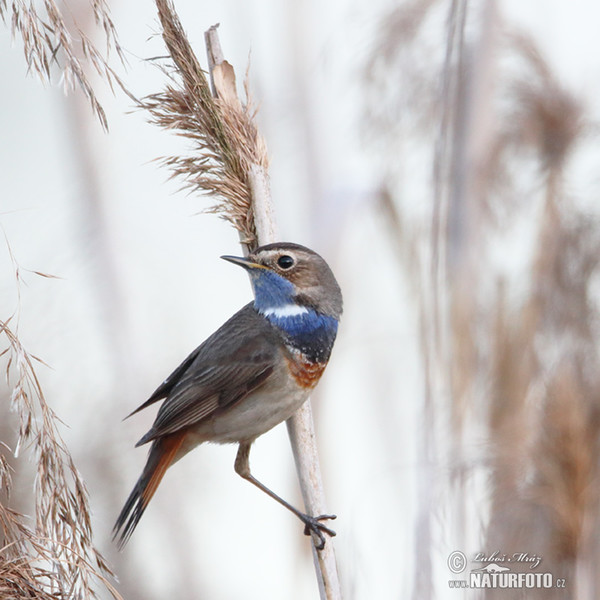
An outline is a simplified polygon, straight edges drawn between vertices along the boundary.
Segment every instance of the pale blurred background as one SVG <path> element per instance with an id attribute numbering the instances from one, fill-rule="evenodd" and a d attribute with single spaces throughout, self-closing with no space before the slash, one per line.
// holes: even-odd
<path id="1" fill-rule="evenodd" d="M 594 255 L 583 238 L 596 230 L 599 157 L 596 122 L 600 108 L 600 11 L 594 1 L 527 3 L 505 0 L 478 3 L 355 1 L 309 2 L 176 0 L 179 16 L 200 59 L 206 65 L 203 32 L 217 22 L 225 55 L 241 79 L 249 62 L 249 85 L 270 153 L 272 190 L 282 238 L 310 246 L 327 258 L 344 290 L 345 314 L 330 366 L 313 399 L 327 501 L 337 516 L 335 546 L 345 598 L 476 598 L 477 592 L 448 589 L 447 557 L 451 551 L 536 551 L 556 577 L 566 574 L 570 586 L 556 598 L 596 598 L 597 477 L 595 335 L 598 282 Z M 188 598 L 305 599 L 318 597 L 308 540 L 294 518 L 234 473 L 235 447 L 202 446 L 168 473 L 128 546 L 119 554 L 110 540 L 113 522 L 144 464 L 146 450 L 132 447 L 153 421 L 154 409 L 122 422 L 187 354 L 252 297 L 246 276 L 217 257 L 240 251 L 236 231 L 213 215 L 199 214 L 212 201 L 184 192 L 153 159 L 182 151 L 186 143 L 148 123 L 129 98 L 94 81 L 108 118 L 109 132 L 104 132 L 80 93 L 64 94 L 57 74 L 53 86 L 27 75 L 20 40 L 0 27 L 2 79 L 0 102 L 0 223 L 7 241 L 0 241 L 0 318 L 6 318 L 19 306 L 19 335 L 27 349 L 50 365 L 37 368 L 47 400 L 65 424 L 62 432 L 90 492 L 96 542 L 119 576 L 118 590 L 128 599 Z M 129 67 L 112 64 L 137 96 L 161 91 L 166 77 L 147 58 L 165 55 L 153 1 L 112 2 L 109 6 Z M 286 428 L 282 425 L 258 440 L 251 456 L 254 475 L 289 500 L 301 503 Z M 555 443 L 545 445 L 530 432 L 552 408 L 544 395 L 563 363 L 575 361 L 561 410 L 582 415 L 555 439 L 566 445 L 560 470 L 551 456 Z M 538 289 L 554 300 L 557 281 L 574 294 L 571 307 L 581 323 L 558 322 L 550 335 L 544 328 L 553 312 L 528 303 Z M 541 262 L 572 247 L 560 237 L 576 220 L 569 239 L 579 240 L 563 265 L 566 275 L 576 270 L 581 290 L 560 274 L 548 284 Z M 465 52 L 448 57 L 450 25 L 465 6 Z M 1 408 L 0 440 L 14 447 L 17 418 Z M 53 280 L 25 272 L 19 299 L 7 243 L 19 267 L 57 276 Z M 16 472 L 15 494 L 26 511 L 32 480 Z M 521 373 L 529 347 L 535 355 L 535 375 Z M 557 509 L 545 512 L 556 487 L 565 487 Z M 542 315 L 518 326 L 521 306 Z M 539 124 L 526 112 L 541 98 Z M 506 43 L 505 32 L 519 33 L 527 42 Z M 499 427 L 504 408 L 516 422 Z M 544 502 L 527 485 L 551 477 L 539 484 Z M 520 597 L 516 592 L 500 590 L 498 598 Z M 496 348 L 499 337 L 505 341 L 506 356 Z M 512 339 L 530 326 L 528 339 Z M 451 73 L 456 66 L 470 83 Z M 529 454 L 550 460 L 527 462 Z"/>

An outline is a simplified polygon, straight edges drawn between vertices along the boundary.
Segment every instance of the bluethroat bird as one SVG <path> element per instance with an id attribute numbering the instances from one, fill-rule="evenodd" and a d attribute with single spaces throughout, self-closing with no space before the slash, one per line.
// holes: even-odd
<path id="1" fill-rule="evenodd" d="M 326 542 L 323 534 L 336 535 L 322 522 L 336 517 L 332 515 L 310 516 L 300 511 L 274 493 L 251 474 L 249 462 L 250 447 L 256 438 L 291 416 L 307 399 L 326 367 L 337 334 L 338 322 L 342 312 L 342 294 L 333 273 L 323 258 L 308 248 L 293 243 L 276 243 L 259 247 L 247 257 L 222 256 L 225 260 L 241 266 L 249 273 L 255 298 L 234 315 L 184 360 L 181 364 L 133 414 L 164 398 L 151 429 L 137 442 L 136 447 L 151 442 L 147 463 L 116 522 L 114 532 L 121 548 L 131 536 L 167 469 L 191 450 L 203 442 L 238 443 L 239 447 L 234 465 L 235 471 L 295 514 L 305 525 L 304 534 L 317 534 L 321 550 Z"/>

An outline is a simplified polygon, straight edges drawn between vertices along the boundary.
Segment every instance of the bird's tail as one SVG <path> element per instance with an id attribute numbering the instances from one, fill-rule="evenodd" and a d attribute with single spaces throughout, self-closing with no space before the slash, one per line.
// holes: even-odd
<path id="1" fill-rule="evenodd" d="M 185 432 L 168 435 L 154 441 L 150 450 L 147 462 L 141 475 L 128 498 L 117 520 L 113 530 L 113 539 L 119 538 L 117 543 L 120 549 L 126 544 L 136 527 L 167 469 L 172 464 L 185 437 Z"/>

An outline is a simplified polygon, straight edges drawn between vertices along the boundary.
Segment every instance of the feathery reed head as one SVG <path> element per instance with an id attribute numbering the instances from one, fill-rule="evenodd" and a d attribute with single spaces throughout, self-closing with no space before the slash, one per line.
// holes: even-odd
<path id="1" fill-rule="evenodd" d="M 173 156 L 163 159 L 163 163 L 169 167 L 173 176 L 183 181 L 183 187 L 195 191 L 201 191 L 213 197 L 216 202 L 207 210 L 222 216 L 239 231 L 243 242 L 251 249 L 257 246 L 256 233 L 253 220 L 251 194 L 248 172 L 252 164 L 267 166 L 267 157 L 264 143 L 254 124 L 251 106 L 239 103 L 235 89 L 235 76 L 230 65 L 225 62 L 215 66 L 213 74 L 216 94 L 212 93 L 208 79 L 193 51 L 170 0 L 157 0 L 163 38 L 172 61 L 167 71 L 171 81 L 162 92 L 148 96 L 139 102 L 139 106 L 150 113 L 150 121 L 165 129 L 174 131 L 191 142 L 191 152 L 184 156 Z"/>

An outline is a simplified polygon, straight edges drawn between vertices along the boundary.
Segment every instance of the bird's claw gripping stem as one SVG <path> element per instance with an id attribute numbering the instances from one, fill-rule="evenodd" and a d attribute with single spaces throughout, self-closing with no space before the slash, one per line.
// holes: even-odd
<path id="1" fill-rule="evenodd" d="M 310 535 L 313 533 L 319 538 L 319 543 L 314 546 L 319 550 L 323 550 L 325 543 L 325 538 L 324 533 L 331 537 L 336 536 L 336 532 L 324 525 L 321 521 L 336 519 L 336 515 L 322 515 L 315 517 L 309 515 L 303 514 L 300 518 L 305 525 L 304 532 L 305 535 Z"/>

